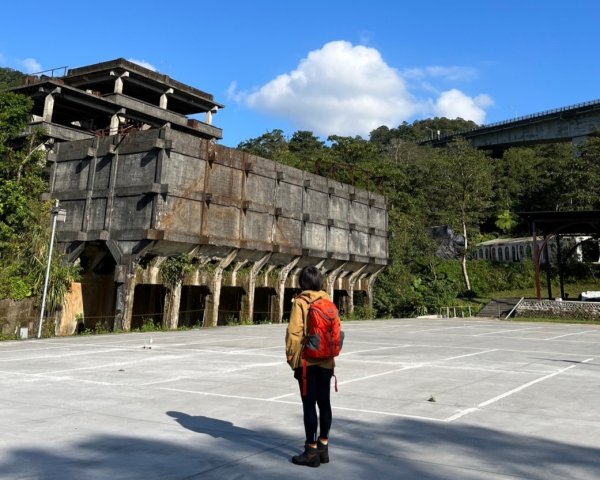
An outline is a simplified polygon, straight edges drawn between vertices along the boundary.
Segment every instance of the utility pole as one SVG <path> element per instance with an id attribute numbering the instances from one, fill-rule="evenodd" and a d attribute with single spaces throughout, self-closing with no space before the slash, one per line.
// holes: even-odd
<path id="1" fill-rule="evenodd" d="M 66 219 L 66 210 L 59 208 L 59 200 L 56 200 L 55 205 L 52 210 L 52 227 L 46 272 L 40 314 L 37 339 L 41 338 L 45 307 L 51 266 L 51 262 L 57 221 L 64 222 Z"/>

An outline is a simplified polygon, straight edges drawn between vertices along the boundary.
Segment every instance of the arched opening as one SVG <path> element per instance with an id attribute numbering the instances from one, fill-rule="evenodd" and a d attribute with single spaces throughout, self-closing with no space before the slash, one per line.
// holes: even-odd
<path id="1" fill-rule="evenodd" d="M 114 324 L 116 292 L 116 285 L 114 281 L 114 275 L 116 263 L 104 243 L 89 243 L 78 257 L 82 271 L 80 282 L 83 308 L 83 320 L 76 326 L 78 332 L 87 329 L 94 330 L 100 327 L 106 330 L 112 330 Z"/>
<path id="2" fill-rule="evenodd" d="M 242 298 L 246 294 L 244 289 L 240 287 L 222 287 L 220 295 L 218 318 L 217 325 L 228 325 L 235 324 L 240 322 L 240 317 Z"/>
<path id="3" fill-rule="evenodd" d="M 179 316 L 178 325 L 185 327 L 195 327 L 202 326 L 203 321 L 206 297 L 210 294 L 210 290 L 205 286 L 183 285 L 181 293 L 181 297 L 179 311 Z"/>
<path id="4" fill-rule="evenodd" d="M 274 288 L 264 287 L 255 288 L 254 303 L 253 323 L 265 323 L 271 320 L 273 313 L 273 306 L 276 296 L 276 292 Z"/>
<path id="5" fill-rule="evenodd" d="M 147 284 L 139 284 L 135 287 L 134 294 L 131 324 L 131 330 L 142 329 L 144 325 L 153 324 L 157 327 L 161 326 L 164 307 L 165 296 L 167 289 L 163 285 Z"/>
<path id="6" fill-rule="evenodd" d="M 286 288 L 284 293 L 283 314 L 283 319 L 289 321 L 291 310 L 293 304 L 292 299 L 302 291 L 301 289 L 293 288 Z"/>
<path id="7" fill-rule="evenodd" d="M 339 311 L 340 315 L 342 315 L 346 313 L 345 308 L 347 303 L 348 293 L 346 290 L 334 290 L 334 296 L 333 300 Z"/>

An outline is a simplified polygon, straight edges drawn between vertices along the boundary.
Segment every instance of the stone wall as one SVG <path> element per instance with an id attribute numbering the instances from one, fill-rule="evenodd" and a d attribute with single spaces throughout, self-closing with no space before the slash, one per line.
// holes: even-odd
<path id="1" fill-rule="evenodd" d="M 515 313 L 515 317 L 551 317 L 581 320 L 596 320 L 600 319 L 600 302 L 554 301 L 556 300 L 533 300 L 529 299 L 521 302 Z"/>

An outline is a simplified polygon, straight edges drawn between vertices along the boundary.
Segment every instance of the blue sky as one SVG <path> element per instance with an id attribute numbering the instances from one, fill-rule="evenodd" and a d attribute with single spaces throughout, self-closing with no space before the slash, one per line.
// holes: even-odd
<path id="1" fill-rule="evenodd" d="M 301 2 L 221 0 L 212 2 L 172 0 L 168 2 L 138 1 L 92 3 L 32 0 L 5 4 L 0 22 L 0 65 L 29 72 L 67 65 L 72 68 L 120 57 L 146 63 L 160 72 L 214 95 L 215 100 L 226 105 L 212 121 L 224 130 L 224 145 L 232 146 L 279 127 L 288 135 L 299 129 L 311 130 L 324 139 L 331 134 L 367 136 L 373 128 L 435 116 L 462 117 L 481 123 L 489 123 L 600 98 L 600 64 L 597 56 L 600 4 L 594 0 L 488 0 L 371 1 L 305 0 Z"/>

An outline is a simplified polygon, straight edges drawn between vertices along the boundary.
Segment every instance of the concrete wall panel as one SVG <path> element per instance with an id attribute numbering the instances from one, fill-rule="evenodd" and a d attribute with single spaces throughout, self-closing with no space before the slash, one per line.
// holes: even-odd
<path id="1" fill-rule="evenodd" d="M 169 157 L 164 159 L 163 174 L 161 182 L 177 188 L 178 190 L 188 192 L 192 194 L 204 191 L 204 182 L 206 165 L 206 161 L 197 158 L 184 155 L 172 151 Z"/>
<path id="2" fill-rule="evenodd" d="M 274 242 L 278 245 L 295 248 L 302 249 L 302 223 L 300 220 L 296 220 L 284 217 L 279 217 L 275 223 L 275 229 Z"/>
<path id="3" fill-rule="evenodd" d="M 168 196 L 162 209 L 165 213 L 162 215 L 157 223 L 157 229 L 164 230 L 192 235 L 200 236 L 202 232 L 202 226 L 201 222 L 204 205 L 204 201 L 192 200 L 176 196 Z"/>
<path id="4" fill-rule="evenodd" d="M 333 252 L 341 254 L 349 254 L 349 234 L 348 230 L 342 228 L 330 227 L 328 233 L 327 250 Z"/>
<path id="5" fill-rule="evenodd" d="M 357 225 L 366 226 L 368 225 L 368 220 L 369 208 L 366 204 L 354 201 L 356 202 L 350 202 L 349 211 L 349 223 L 353 223 Z"/>
<path id="6" fill-rule="evenodd" d="M 114 155 L 106 155 L 108 156 L 101 157 L 96 160 L 96 170 L 94 180 L 94 189 L 100 190 L 109 188 L 110 174 L 113 163 Z"/>
<path id="7" fill-rule="evenodd" d="M 154 149 L 147 152 L 143 152 L 126 155 L 120 155 L 118 161 L 116 187 L 125 187 L 137 185 L 146 185 L 151 184 L 155 181 L 156 163 L 158 154 L 158 150 Z"/>
<path id="8" fill-rule="evenodd" d="M 117 197 L 114 200 L 112 216 L 111 230 L 117 226 L 121 229 L 125 230 L 138 228 L 147 229 L 151 227 L 152 202 L 152 197 L 148 195 L 139 196 Z"/>
<path id="9" fill-rule="evenodd" d="M 56 227 L 60 230 L 80 232 L 82 228 L 83 216 L 85 205 L 85 200 L 67 200 L 62 202 L 61 201 L 61 207 L 67 211 L 65 222 Z"/>
<path id="10" fill-rule="evenodd" d="M 56 165 L 55 185 L 54 187 L 56 191 L 86 190 L 90 159 L 84 159 L 82 160 L 78 160 L 62 162 L 58 162 Z"/>
<path id="11" fill-rule="evenodd" d="M 273 220 L 273 215 L 255 212 L 248 210 L 244 216 L 244 239 L 249 241 L 266 242 L 272 242 Z"/>
<path id="12" fill-rule="evenodd" d="M 303 230 L 303 248 L 323 252 L 327 251 L 327 226 L 309 222 L 305 222 Z"/>
<path id="13" fill-rule="evenodd" d="M 365 233 L 357 231 L 350 231 L 350 253 L 355 255 L 368 256 L 369 254 L 369 235 Z"/>
<path id="14" fill-rule="evenodd" d="M 245 199 L 265 205 L 273 205 L 274 199 L 274 195 L 276 184 L 276 179 L 250 173 L 246 179 L 245 192 Z"/>
<path id="15" fill-rule="evenodd" d="M 284 181 L 280 181 L 278 186 L 275 207 L 291 211 L 302 212 L 303 187 L 289 183 Z"/>
<path id="16" fill-rule="evenodd" d="M 89 230 L 104 230 L 104 225 L 106 212 L 107 198 L 96 198 L 91 201 L 89 222 L 88 227 Z"/>
<path id="17" fill-rule="evenodd" d="M 382 230 L 387 230 L 387 213 L 384 209 L 373 207 L 369 208 L 368 222 L 368 226 L 374 228 Z"/>
<path id="18" fill-rule="evenodd" d="M 340 221 L 344 222 L 348 222 L 349 202 L 347 199 L 342 198 L 335 195 L 331 195 L 329 199 L 329 218 Z"/>
<path id="19" fill-rule="evenodd" d="M 206 218 L 204 223 L 205 227 L 203 234 L 212 238 L 224 238 L 234 240 L 239 240 L 240 213 L 238 208 L 234 207 L 215 204 L 211 204 L 209 208 L 205 209 Z"/>
<path id="20" fill-rule="evenodd" d="M 214 195 L 224 196 L 233 199 L 241 200 L 241 189 L 243 172 L 240 170 L 219 164 L 214 163 L 209 173 L 208 188 L 208 192 Z"/>

